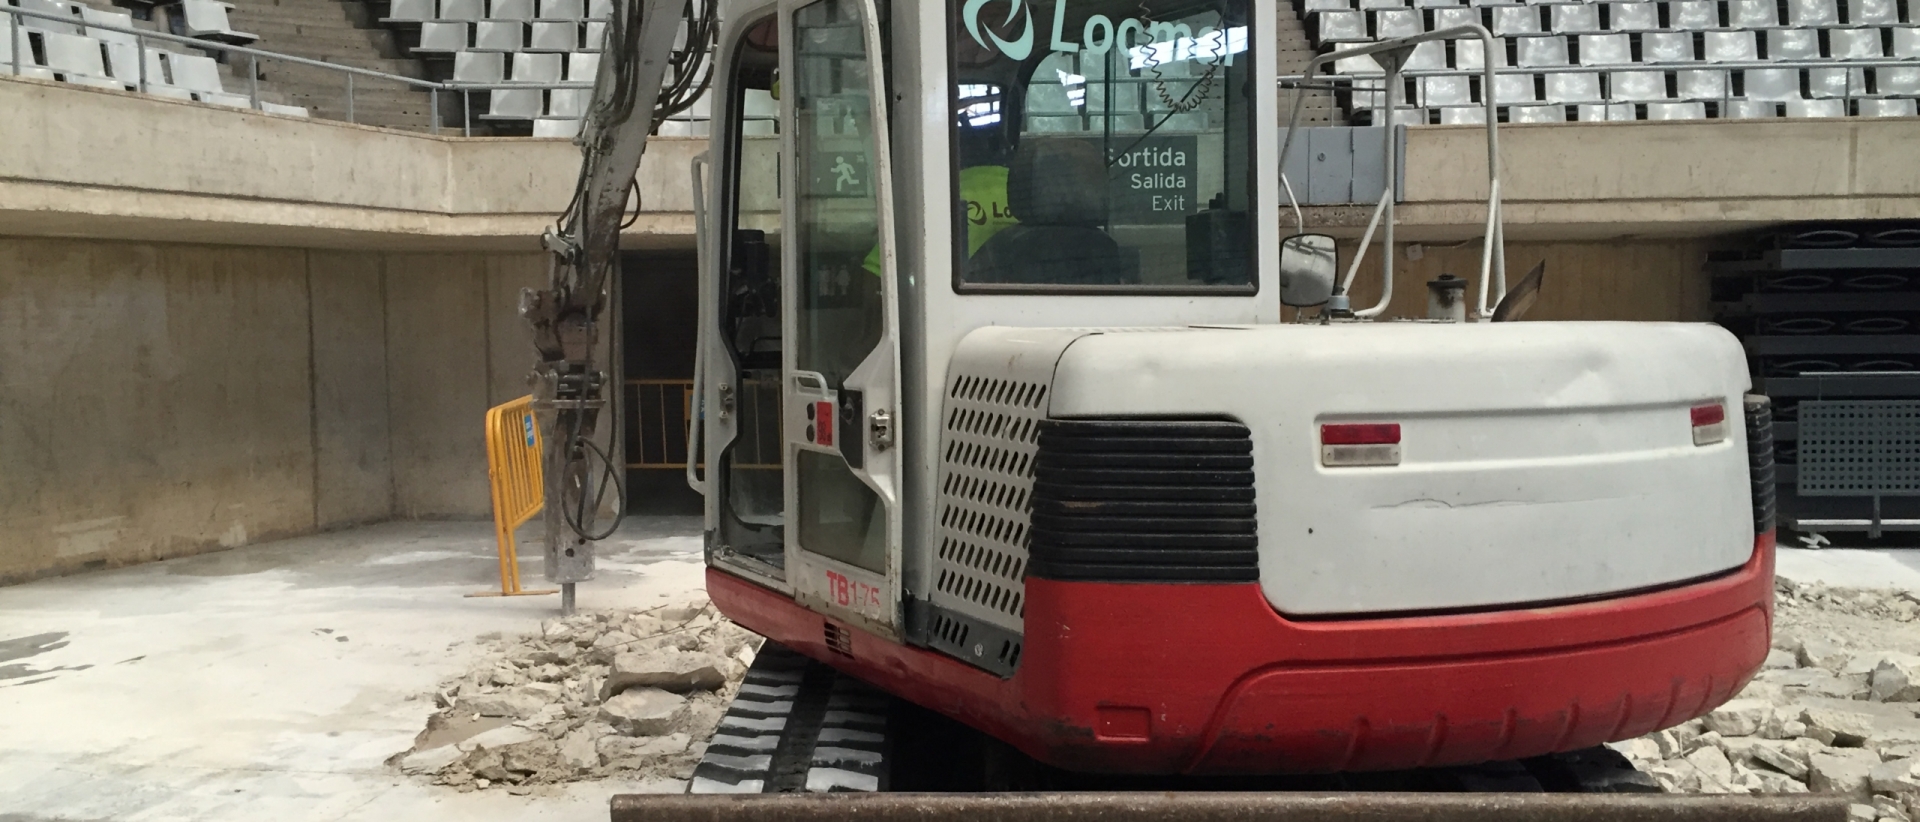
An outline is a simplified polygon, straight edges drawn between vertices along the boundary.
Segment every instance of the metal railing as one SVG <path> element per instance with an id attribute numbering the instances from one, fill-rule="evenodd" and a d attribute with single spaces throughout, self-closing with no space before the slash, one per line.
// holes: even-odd
<path id="1" fill-rule="evenodd" d="M 10 27 L 12 73 L 19 77 L 24 53 L 30 54 L 26 41 L 28 31 L 20 18 L 42 19 L 85 29 L 133 36 L 138 65 L 137 90 L 146 94 L 155 82 L 148 77 L 147 41 L 156 41 L 247 58 L 249 107 L 261 109 L 259 64 L 265 59 L 337 72 L 343 75 L 346 122 L 356 123 L 355 99 L 356 77 L 398 84 L 428 93 L 430 114 L 429 132 L 442 133 L 441 95 L 460 95 L 463 135 L 471 136 L 474 117 L 471 93 L 506 90 L 592 89 L 594 83 L 581 81 L 561 82 L 513 82 L 481 83 L 454 81 L 441 82 L 391 74 L 380 71 L 166 33 L 87 21 L 81 18 L 31 10 L 0 4 L 0 11 L 13 16 Z M 53 67 L 31 62 L 25 65 L 62 73 Z M 126 83 L 126 77 L 97 77 Z"/>

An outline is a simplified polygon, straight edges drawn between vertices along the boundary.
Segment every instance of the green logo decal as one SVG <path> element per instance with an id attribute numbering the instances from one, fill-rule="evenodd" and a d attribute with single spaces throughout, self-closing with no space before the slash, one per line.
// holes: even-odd
<path id="1" fill-rule="evenodd" d="M 1002 26 L 1012 25 L 1016 15 L 1025 12 L 1024 28 L 1020 36 L 1012 41 L 1004 40 L 991 30 L 987 30 L 983 39 L 979 21 L 981 10 L 992 0 L 968 0 L 963 9 L 963 21 L 971 37 L 983 48 L 988 48 L 987 40 L 991 40 L 1000 51 L 1013 60 L 1022 61 L 1028 58 L 1032 51 L 1034 35 L 1034 24 L 1031 12 L 1027 10 L 1024 0 L 1009 0 L 1009 9 Z"/>

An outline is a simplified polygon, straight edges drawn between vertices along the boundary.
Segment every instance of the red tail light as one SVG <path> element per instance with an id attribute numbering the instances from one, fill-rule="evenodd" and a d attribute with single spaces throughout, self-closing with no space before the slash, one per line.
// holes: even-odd
<path id="1" fill-rule="evenodd" d="M 1719 402 L 1706 405 L 1695 406 L 1690 409 L 1693 442 L 1698 447 L 1723 441 L 1728 437 L 1725 406 Z"/>
<path id="2" fill-rule="evenodd" d="M 1401 426 L 1396 423 L 1366 423 L 1362 424 L 1326 424 L 1321 426 L 1322 464 L 1327 467 L 1396 466 L 1401 462 Z"/>

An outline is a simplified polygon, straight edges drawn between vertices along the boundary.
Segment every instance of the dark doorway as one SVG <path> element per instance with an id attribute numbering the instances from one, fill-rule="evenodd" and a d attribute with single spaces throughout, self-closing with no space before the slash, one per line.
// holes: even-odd
<path id="1" fill-rule="evenodd" d="M 686 483 L 688 425 L 696 404 L 692 387 L 698 305 L 697 259 L 693 251 L 624 252 L 621 263 L 622 414 L 628 485 L 627 506 L 631 514 L 700 514 L 703 500 Z"/>

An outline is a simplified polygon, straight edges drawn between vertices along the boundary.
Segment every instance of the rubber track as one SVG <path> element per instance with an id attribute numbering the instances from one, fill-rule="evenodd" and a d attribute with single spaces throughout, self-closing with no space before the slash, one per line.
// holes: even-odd
<path id="1" fill-rule="evenodd" d="M 888 697 L 870 687 L 770 641 L 760 650 L 689 783 L 689 793 L 775 793 L 885 790 L 886 780 L 886 709 Z"/>

